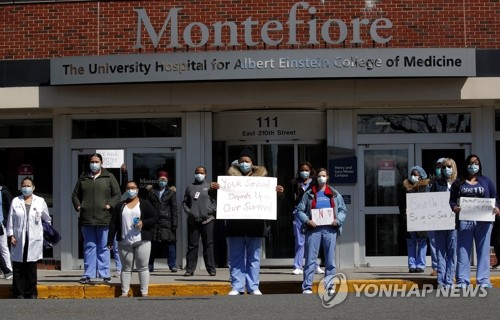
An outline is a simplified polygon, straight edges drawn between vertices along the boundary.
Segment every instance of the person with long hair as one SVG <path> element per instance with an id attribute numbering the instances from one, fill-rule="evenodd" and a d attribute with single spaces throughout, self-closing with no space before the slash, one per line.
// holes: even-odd
<path id="1" fill-rule="evenodd" d="M 487 288 L 493 287 L 490 280 L 490 242 L 493 222 L 486 221 L 460 220 L 460 207 L 459 200 L 461 197 L 484 198 L 496 199 L 496 190 L 492 181 L 487 177 L 482 174 L 482 167 L 480 159 L 477 155 L 471 154 L 465 160 L 462 176 L 453 183 L 450 192 L 450 205 L 452 209 L 458 217 L 457 248 L 457 263 L 456 286 L 464 289 L 470 285 L 470 266 L 472 250 L 472 243 L 475 243 L 477 255 L 477 264 L 476 279 L 477 285 Z M 500 215 L 500 210 L 496 203 L 492 214 Z"/>
<path id="2" fill-rule="evenodd" d="M 321 245 L 323 246 L 325 261 L 325 288 L 330 296 L 335 290 L 333 286 L 332 280 L 336 273 L 335 254 L 337 239 L 341 234 L 347 211 L 344 201 L 340 193 L 328 184 L 329 176 L 328 170 L 324 168 L 317 169 L 316 183 L 305 193 L 297 207 L 297 213 L 302 224 L 302 229 L 305 235 L 305 263 L 302 288 L 304 294 L 312 294 L 312 288 L 314 275 L 317 264 L 318 253 Z M 313 218 L 312 210 L 332 208 L 334 213 L 332 223 L 328 225 L 317 225 Z"/>
<path id="3" fill-rule="evenodd" d="M 89 284 L 92 278 L 102 278 L 105 283 L 111 282 L 110 271 L 110 252 L 107 245 L 109 226 L 110 221 L 113 210 L 120 201 L 121 195 L 120 187 L 118 182 L 113 174 L 102 167 L 103 160 L 100 154 L 96 153 L 90 156 L 89 172 L 84 172 L 79 178 L 73 191 L 72 198 L 73 205 L 75 209 L 79 214 L 79 225 L 81 229 L 83 237 L 84 253 L 84 272 L 79 282 L 83 284 Z"/>
<path id="4" fill-rule="evenodd" d="M 126 186 L 126 191 L 127 199 L 114 210 L 110 223 L 107 244 L 111 250 L 115 244 L 115 238 L 118 245 L 118 250 L 122 264 L 122 271 L 120 276 L 121 284 L 121 297 L 127 297 L 130 289 L 134 260 L 139 276 L 140 288 L 141 296 L 145 297 L 148 296 L 148 288 L 150 275 L 148 266 L 151 249 L 152 230 L 156 224 L 156 213 L 154 208 L 148 200 L 140 199 L 138 195 L 139 189 L 136 181 L 129 181 Z"/>
<path id="5" fill-rule="evenodd" d="M 11 244 L 11 256 L 13 268 L 13 280 L 12 287 L 13 298 L 25 299 L 36 299 L 38 295 L 37 288 L 37 261 L 43 259 L 43 231 L 42 220 L 46 222 L 51 223 L 48 207 L 44 199 L 34 194 L 35 185 L 31 177 L 25 177 L 21 183 L 21 189 L 22 195 L 15 197 L 12 201 L 8 216 L 7 229 L 7 235 Z"/>

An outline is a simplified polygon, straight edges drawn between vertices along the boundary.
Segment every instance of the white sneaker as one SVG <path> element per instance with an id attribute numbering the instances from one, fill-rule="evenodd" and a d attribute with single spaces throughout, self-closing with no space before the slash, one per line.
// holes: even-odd
<path id="1" fill-rule="evenodd" d="M 4 278 L 7 280 L 9 280 L 13 278 L 13 272 L 8 272 L 10 273 L 4 274 Z"/>
<path id="2" fill-rule="evenodd" d="M 230 296 L 235 296 L 240 295 L 240 292 L 239 292 L 235 290 L 231 290 L 228 294 Z"/>
<path id="3" fill-rule="evenodd" d="M 303 292 L 301 293 L 306 294 L 312 294 L 313 293 L 312 290 L 303 290 Z"/>
<path id="4" fill-rule="evenodd" d="M 120 271 L 115 271 L 114 275 L 113 276 L 113 277 L 118 278 L 120 277 L 121 273 Z"/>
<path id="5" fill-rule="evenodd" d="M 303 270 L 301 269 L 294 269 L 292 273 L 295 275 L 299 275 L 303 274 Z"/>
<path id="6" fill-rule="evenodd" d="M 322 270 L 319 266 L 317 267 L 315 272 L 318 274 L 324 274 L 325 272 L 326 271 Z"/>
<path id="7" fill-rule="evenodd" d="M 253 295 L 262 295 L 262 292 L 258 289 L 255 290 L 249 294 Z"/>

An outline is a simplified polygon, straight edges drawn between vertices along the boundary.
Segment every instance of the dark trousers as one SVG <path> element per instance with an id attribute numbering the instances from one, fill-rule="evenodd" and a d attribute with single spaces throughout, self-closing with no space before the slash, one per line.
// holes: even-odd
<path id="1" fill-rule="evenodd" d="M 13 292 L 13 298 L 18 298 L 37 299 L 37 262 L 13 262 L 13 280 L 12 284 Z"/>
<path id="2" fill-rule="evenodd" d="M 188 223 L 188 248 L 186 258 L 187 261 L 186 272 L 194 273 L 197 265 L 199 241 L 200 236 L 201 236 L 203 248 L 203 256 L 206 268 L 209 273 L 216 272 L 214 254 L 214 220 L 206 224 L 203 224 L 199 222 Z"/>
<path id="3" fill-rule="evenodd" d="M 155 258 L 162 257 L 163 254 L 166 254 L 168 267 L 171 270 L 175 268 L 176 270 L 176 243 L 173 241 L 151 241 L 151 251 L 148 266 L 149 264 L 149 270 L 150 272 L 154 271 L 154 264 Z"/>

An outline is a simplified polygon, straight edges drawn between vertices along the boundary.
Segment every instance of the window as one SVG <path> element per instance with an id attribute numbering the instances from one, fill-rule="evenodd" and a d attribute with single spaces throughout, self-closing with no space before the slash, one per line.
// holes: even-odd
<path id="1" fill-rule="evenodd" d="M 12 139 L 35 138 L 52 138 L 53 128 L 51 119 L 31 119 L 27 120 L 21 119 L 5 119 L 0 121 L 0 139 Z"/>
<path id="2" fill-rule="evenodd" d="M 72 125 L 72 139 L 89 139 L 112 138 L 142 138 L 165 137 L 181 137 L 182 132 L 181 127 L 182 122 L 181 118 L 151 119 L 129 119 L 101 119 L 79 120 L 73 120 Z"/>
<path id="3" fill-rule="evenodd" d="M 385 115 L 366 115 L 358 115 L 357 122 L 358 134 L 378 134 L 407 133 L 411 134 L 418 133 L 471 133 L 471 118 L 470 114 L 407 114 Z"/>

